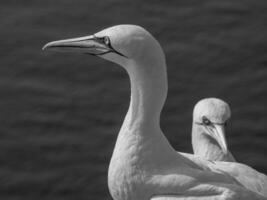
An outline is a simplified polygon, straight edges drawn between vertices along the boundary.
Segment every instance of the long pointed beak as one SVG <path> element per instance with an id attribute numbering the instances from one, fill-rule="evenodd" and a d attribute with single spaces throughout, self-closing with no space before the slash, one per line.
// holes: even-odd
<path id="1" fill-rule="evenodd" d="M 77 52 L 86 53 L 94 55 L 101 55 L 112 51 L 114 50 L 107 45 L 101 40 L 93 35 L 91 36 L 82 37 L 69 39 L 55 41 L 47 43 L 43 48 L 43 50 L 52 50 L 62 52 Z"/>
<path id="2" fill-rule="evenodd" d="M 220 146 L 222 150 L 225 154 L 228 152 L 228 149 L 225 137 L 225 129 L 224 125 L 220 125 L 214 124 L 214 129 L 215 129 L 212 135 L 213 135 L 213 136 L 216 140 Z"/>

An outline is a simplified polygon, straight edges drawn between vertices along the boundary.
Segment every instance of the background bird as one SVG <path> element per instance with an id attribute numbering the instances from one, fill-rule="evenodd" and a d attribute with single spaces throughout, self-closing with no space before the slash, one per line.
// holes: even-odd
<path id="1" fill-rule="evenodd" d="M 231 116 L 231 112 L 230 108 L 228 104 L 222 100 L 217 98 L 206 98 L 199 101 L 195 106 L 193 112 L 192 135 L 192 143 L 194 154 L 202 157 L 212 161 L 229 161 L 234 162 L 235 160 L 230 151 L 228 150 L 226 137 L 225 134 L 225 130 L 227 122 L 229 121 Z"/>

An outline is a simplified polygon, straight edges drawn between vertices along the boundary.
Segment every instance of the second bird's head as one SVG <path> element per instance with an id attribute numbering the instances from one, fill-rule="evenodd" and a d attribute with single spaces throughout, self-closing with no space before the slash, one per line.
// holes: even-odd
<path id="1" fill-rule="evenodd" d="M 195 105 L 193 113 L 193 122 L 197 127 L 198 125 L 199 130 L 197 134 L 204 134 L 205 137 L 210 137 L 214 139 L 219 145 L 224 153 L 228 153 L 227 143 L 225 137 L 225 127 L 228 120 L 230 119 L 231 115 L 231 111 L 229 106 L 227 103 L 220 99 L 214 98 L 208 98 L 200 100 L 196 105 Z"/>
<path id="2" fill-rule="evenodd" d="M 114 62 L 122 66 L 127 66 L 128 62 L 143 62 L 146 60 L 158 59 L 158 57 L 163 57 L 163 53 L 159 44 L 154 38 L 151 34 L 141 27 L 134 25 L 118 25 L 103 30 L 92 35 L 81 37 L 69 39 L 60 40 L 51 42 L 45 45 L 43 49 L 58 51 L 63 52 L 78 52 L 98 56 L 110 61 Z"/>

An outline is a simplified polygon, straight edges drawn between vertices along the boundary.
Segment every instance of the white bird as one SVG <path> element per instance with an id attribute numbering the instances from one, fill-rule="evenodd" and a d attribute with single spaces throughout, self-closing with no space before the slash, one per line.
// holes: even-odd
<path id="1" fill-rule="evenodd" d="M 208 200 L 229 199 L 266 199 L 263 195 L 267 196 L 267 177 L 249 167 L 241 164 L 235 163 L 228 164 L 223 162 L 219 162 L 213 163 L 193 155 L 185 156 L 176 152 L 171 146 L 163 134 L 159 124 L 161 111 L 167 95 L 167 78 L 165 57 L 161 47 L 157 41 L 151 34 L 141 27 L 133 25 L 117 25 L 103 30 L 93 35 L 89 36 L 52 42 L 44 46 L 44 49 L 48 49 L 61 51 L 80 52 L 95 55 L 118 64 L 124 68 L 129 75 L 131 84 L 131 94 L 130 105 L 117 139 L 115 147 L 110 163 L 108 174 L 108 184 L 110 192 L 114 200 L 165 200 L 169 199 L 176 200 L 185 200 L 204 199 Z"/>
<path id="2" fill-rule="evenodd" d="M 193 112 L 192 137 L 192 143 L 194 154 L 206 159 L 213 161 L 224 161 L 235 162 L 234 158 L 228 149 L 226 140 L 225 135 L 225 130 L 226 122 L 230 119 L 231 115 L 231 111 L 229 105 L 221 99 L 215 98 L 206 98 L 199 101 L 195 106 Z"/>

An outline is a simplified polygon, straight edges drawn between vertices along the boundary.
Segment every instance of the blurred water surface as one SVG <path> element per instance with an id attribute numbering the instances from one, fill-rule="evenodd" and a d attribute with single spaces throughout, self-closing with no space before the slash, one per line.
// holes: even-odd
<path id="1" fill-rule="evenodd" d="M 110 199 L 107 186 L 107 175 L 108 165 L 119 129 L 127 109 L 129 101 L 129 84 L 128 77 L 122 69 L 114 64 L 90 56 L 74 54 L 61 54 L 42 52 L 41 48 L 46 42 L 59 39 L 88 35 L 107 27 L 118 24 L 138 24 L 150 31 L 161 43 L 167 58 L 169 78 L 169 92 L 167 101 L 162 114 L 162 129 L 174 147 L 180 151 L 192 152 L 190 140 L 192 110 L 195 103 L 203 97 L 219 97 L 228 102 L 232 109 L 232 118 L 227 135 L 230 149 L 238 160 L 251 166 L 262 172 L 267 173 L 267 162 L 266 158 L 267 146 L 267 54 L 267 16 L 266 12 L 267 4 L 265 0 L 193 0 L 167 1 L 151 0 L 143 1 L 109 0 L 105 1 L 87 0 L 56 0 L 29 0 L 25 1 L 11 0 L 1 0 L 0 5 L 0 125 L 0 199 L 47 199 L 51 200 L 70 199 Z"/>

